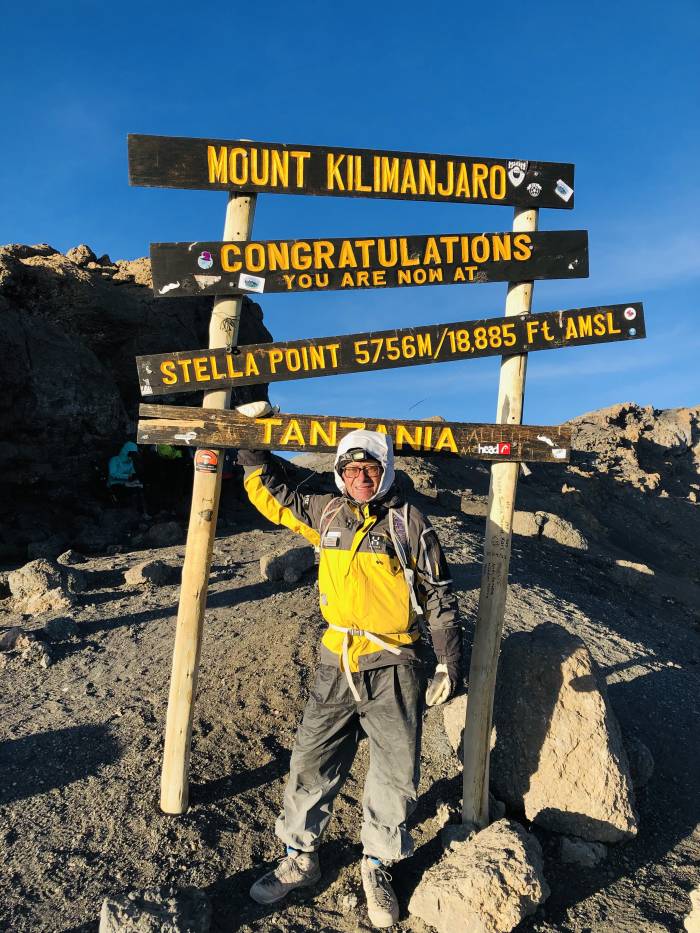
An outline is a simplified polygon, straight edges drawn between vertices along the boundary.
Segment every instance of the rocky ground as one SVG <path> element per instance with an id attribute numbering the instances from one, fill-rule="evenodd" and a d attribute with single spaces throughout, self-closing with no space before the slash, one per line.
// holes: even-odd
<path id="1" fill-rule="evenodd" d="M 280 803 L 293 735 L 308 690 L 321 626 L 313 570 L 295 584 L 261 580 L 259 559 L 294 537 L 264 524 L 227 488 L 214 552 L 193 737 L 190 810 L 181 818 L 165 817 L 158 809 L 159 772 L 184 534 L 182 521 L 163 514 L 137 528 L 137 517 L 100 502 L 100 546 L 63 556 L 50 577 L 10 596 L 6 575 L 1 576 L 0 671 L 3 698 L 0 725 L 0 928 L 19 933 L 95 932 L 103 898 L 159 885 L 194 886 L 209 896 L 213 931 L 348 931 L 366 928 L 359 877 L 359 817 L 367 748 L 362 744 L 322 852 L 323 881 L 279 909 L 258 907 L 247 898 L 248 885 L 280 854 L 271 829 Z M 570 465 L 537 466 L 520 482 L 505 632 L 531 631 L 539 622 L 555 621 L 584 640 L 601 669 L 624 736 L 641 738 L 654 756 L 654 776 L 635 796 L 640 830 L 632 841 L 608 845 L 604 860 L 591 869 L 562 861 L 560 836 L 522 820 L 542 844 L 550 898 L 518 930 L 573 933 L 680 932 L 700 875 L 698 700 L 700 694 L 699 409 L 655 412 L 628 403 L 575 420 L 576 451 Z M 487 473 L 482 466 L 455 461 L 403 459 L 402 484 L 438 528 L 454 578 L 470 647 L 478 595 Z M 402 908 L 401 931 L 428 931 L 428 926 L 405 910 L 420 877 L 442 854 L 439 833 L 448 807 L 459 807 L 462 776 L 438 707 L 426 715 L 419 805 L 413 820 L 417 855 L 393 870 Z M 76 543 L 44 539 L 47 559 Z M 165 564 L 143 577 L 136 565 L 157 559 Z M 302 457 L 307 466 L 324 466 L 324 458 Z"/>

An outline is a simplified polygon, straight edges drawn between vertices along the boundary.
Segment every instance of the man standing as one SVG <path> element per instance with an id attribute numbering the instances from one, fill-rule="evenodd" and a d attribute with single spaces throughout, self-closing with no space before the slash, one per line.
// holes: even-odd
<path id="1" fill-rule="evenodd" d="M 361 733 L 368 735 L 370 763 L 364 790 L 361 838 L 363 846 L 362 878 L 370 920 L 377 927 L 390 927 L 398 918 L 398 904 L 385 867 L 414 853 L 406 821 L 415 807 L 419 770 L 424 681 L 420 620 L 426 620 L 439 666 L 424 695 L 428 705 L 444 702 L 452 695 L 460 679 L 461 636 L 449 574 L 435 531 L 417 509 L 407 505 L 394 488 L 393 443 L 385 434 L 360 430 L 347 434 L 338 445 L 334 478 L 341 495 L 303 495 L 286 485 L 278 460 L 263 451 L 239 451 L 239 462 L 245 467 L 245 486 L 250 500 L 266 517 L 297 532 L 320 549 L 319 582 L 321 612 L 328 625 L 321 644 L 319 669 L 294 744 L 282 813 L 276 823 L 276 834 L 286 846 L 287 856 L 252 886 L 250 896 L 260 904 L 273 904 L 294 889 L 315 884 L 321 877 L 317 849 L 331 815 L 333 801 L 349 772 Z"/>

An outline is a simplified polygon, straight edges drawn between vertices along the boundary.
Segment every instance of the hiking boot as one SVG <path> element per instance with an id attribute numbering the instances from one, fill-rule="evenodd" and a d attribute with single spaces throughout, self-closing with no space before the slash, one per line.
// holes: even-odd
<path id="1" fill-rule="evenodd" d="M 366 898 L 369 918 L 373 926 L 377 928 L 388 928 L 398 921 L 399 915 L 399 908 L 396 896 L 391 884 L 391 876 L 385 869 L 379 859 L 364 856 L 362 860 L 361 871 L 363 886 Z"/>
<path id="2" fill-rule="evenodd" d="M 274 903 L 282 899 L 292 890 L 313 885 L 320 879 L 321 875 L 318 856 L 315 852 L 309 853 L 302 852 L 288 847 L 286 856 L 279 861 L 278 865 L 253 884 L 250 890 L 250 895 L 253 900 L 260 904 L 266 905 Z"/>

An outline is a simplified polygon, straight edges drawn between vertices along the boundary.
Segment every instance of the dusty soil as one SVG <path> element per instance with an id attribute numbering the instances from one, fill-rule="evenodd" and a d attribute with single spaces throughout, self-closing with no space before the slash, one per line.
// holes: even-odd
<path id="1" fill-rule="evenodd" d="M 293 735 L 312 675 L 321 626 L 313 571 L 296 586 L 260 581 L 259 557 L 294 535 L 270 527 L 230 496 L 216 540 L 203 646 L 192 751 L 190 810 L 181 818 L 165 817 L 158 809 L 159 776 L 178 587 L 127 585 L 122 573 L 147 557 L 181 564 L 183 545 L 139 550 L 125 540 L 119 554 L 94 553 L 78 566 L 88 583 L 66 614 L 78 624 L 78 636 L 48 643 L 53 663 L 46 669 L 4 653 L 0 731 L 0 929 L 21 933 L 95 932 L 102 898 L 159 884 L 196 885 L 213 900 L 213 931 L 348 931 L 366 928 L 359 877 L 359 818 L 367 748 L 362 744 L 322 851 L 323 881 L 277 908 L 258 907 L 247 896 L 248 885 L 281 854 L 271 828 L 279 808 Z M 698 482 L 698 411 L 663 412 L 621 406 L 576 419 L 577 453 L 571 466 L 541 467 L 521 483 L 517 508 L 532 515 L 537 508 L 557 517 L 514 539 L 506 631 L 529 629 L 543 620 L 555 620 L 583 637 L 607 677 L 611 699 L 626 735 L 638 735 L 652 751 L 656 767 L 651 781 L 638 795 L 640 834 L 630 843 L 609 847 L 608 859 L 595 870 L 559 864 L 557 836 L 538 830 L 552 896 L 521 931 L 604 933 L 681 931 L 691 888 L 700 882 L 698 699 L 700 692 L 700 515 L 694 495 Z M 452 570 L 465 622 L 465 645 L 470 646 L 478 593 L 487 473 L 480 466 L 405 459 L 403 481 L 437 528 Z M 419 805 L 413 821 L 417 855 L 392 869 L 403 910 L 399 930 L 419 932 L 429 928 L 406 914 L 405 906 L 422 872 L 439 856 L 439 802 L 459 805 L 462 777 L 443 728 L 441 710 L 435 707 L 426 717 Z M 9 596 L 1 602 L 1 631 L 14 624 L 39 634 L 52 615 L 23 616 Z M 347 908 L 352 894 L 361 895 L 358 909 Z M 105 526 L 116 517 L 106 509 Z"/>

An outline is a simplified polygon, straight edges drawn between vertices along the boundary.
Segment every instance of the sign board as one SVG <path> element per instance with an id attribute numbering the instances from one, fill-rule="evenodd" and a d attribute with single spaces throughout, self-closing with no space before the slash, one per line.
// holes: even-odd
<path id="1" fill-rule="evenodd" d="M 206 349 L 136 357 L 141 395 L 152 396 L 292 380 L 446 362 L 490 356 L 512 355 L 540 350 L 640 339 L 646 337 L 642 303 L 629 303 L 527 315 L 429 325 L 399 329 L 236 347 L 232 349 Z"/>
<path id="2" fill-rule="evenodd" d="M 130 134 L 128 138 L 129 176 L 131 185 L 258 192 L 510 205 L 524 207 L 572 209 L 574 205 L 574 166 L 569 163 L 553 163 L 529 160 L 298 145 L 237 140 L 208 139 Z"/>
<path id="3" fill-rule="evenodd" d="M 569 461 L 571 441 L 570 429 L 560 426 L 551 427 L 356 418 L 317 415 L 283 414 L 257 419 L 249 419 L 234 412 L 198 408 L 141 404 L 137 440 L 141 444 L 170 444 L 190 447 L 264 449 L 295 451 L 334 451 L 340 439 L 351 430 L 364 429 L 386 433 L 392 437 L 396 454 L 435 453 L 480 460 L 565 462 Z"/>
<path id="4" fill-rule="evenodd" d="M 153 286 L 156 297 L 309 291 L 506 281 L 524 281 L 559 278 L 584 278 L 588 276 L 588 239 L 586 231 L 550 231 L 509 233 L 472 233 L 332 239 L 173 243 L 150 244 Z"/>

